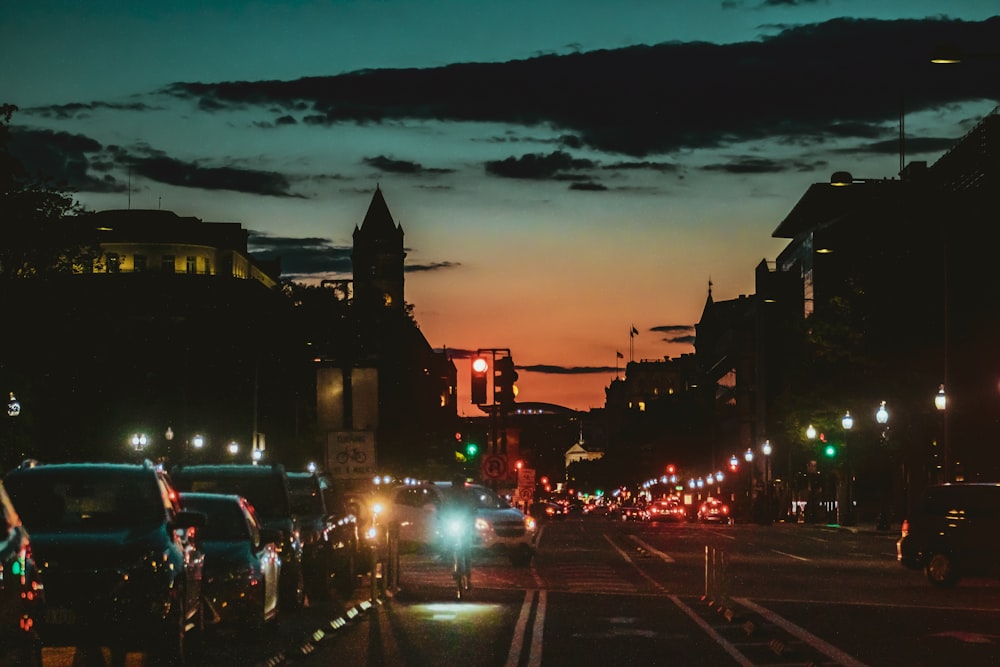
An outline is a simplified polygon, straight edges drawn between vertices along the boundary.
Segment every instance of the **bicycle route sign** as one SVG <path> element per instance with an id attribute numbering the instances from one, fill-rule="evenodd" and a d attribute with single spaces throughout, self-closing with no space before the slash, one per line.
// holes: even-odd
<path id="1" fill-rule="evenodd" d="M 325 469 L 332 477 L 342 479 L 365 478 L 373 476 L 376 469 L 376 455 L 374 433 L 370 431 L 338 431 L 328 433 L 325 465 Z"/>

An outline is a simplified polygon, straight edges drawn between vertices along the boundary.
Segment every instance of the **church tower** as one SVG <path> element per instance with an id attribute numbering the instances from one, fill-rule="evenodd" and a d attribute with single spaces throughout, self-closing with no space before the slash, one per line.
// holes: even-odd
<path id="1" fill-rule="evenodd" d="M 379 186 L 377 186 L 364 219 L 359 229 L 356 225 L 353 235 L 352 263 L 355 305 L 364 310 L 382 308 L 400 310 L 404 309 L 404 260 L 406 255 L 403 245 L 403 228 L 394 222 Z"/>

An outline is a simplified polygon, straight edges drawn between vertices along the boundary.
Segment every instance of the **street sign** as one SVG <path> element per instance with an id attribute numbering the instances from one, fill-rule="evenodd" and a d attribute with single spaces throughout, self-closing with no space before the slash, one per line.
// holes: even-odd
<path id="1" fill-rule="evenodd" d="M 496 454 L 490 454 L 482 458 L 482 473 L 485 478 L 493 480 L 497 480 L 505 478 L 507 474 L 507 461 L 505 456 Z"/>

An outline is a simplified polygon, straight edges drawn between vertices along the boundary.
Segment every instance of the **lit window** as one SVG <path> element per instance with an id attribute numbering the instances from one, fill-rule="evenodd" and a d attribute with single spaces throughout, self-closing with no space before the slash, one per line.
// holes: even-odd
<path id="1" fill-rule="evenodd" d="M 107 258 L 107 269 L 106 269 L 108 273 L 120 273 L 120 265 L 121 257 L 116 253 L 108 253 Z"/>

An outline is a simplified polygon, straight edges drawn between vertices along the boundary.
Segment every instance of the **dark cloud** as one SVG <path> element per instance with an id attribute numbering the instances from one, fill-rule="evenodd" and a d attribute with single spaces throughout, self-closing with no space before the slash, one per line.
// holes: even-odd
<path id="1" fill-rule="evenodd" d="M 144 112 L 156 110 L 161 108 L 139 102 L 123 103 L 95 102 L 86 103 L 73 103 L 61 105 L 55 105 L 32 107 L 22 110 L 25 114 L 60 120 L 89 118 L 94 112 L 103 110 Z"/>
<path id="2" fill-rule="evenodd" d="M 551 365 L 537 364 L 516 367 L 527 372 L 532 372 L 544 374 L 567 375 L 605 373 L 612 373 L 619 369 L 613 367 L 601 366 L 577 366 L 571 367 Z"/>
<path id="3" fill-rule="evenodd" d="M 955 146 L 955 138 L 933 137 L 915 137 L 911 138 L 904 138 L 904 150 L 908 156 L 926 153 L 940 154 Z M 900 149 L 899 140 L 898 138 L 860 145 L 854 148 L 837 151 L 844 153 L 855 153 L 862 152 L 876 154 L 898 154 Z"/>
<path id="4" fill-rule="evenodd" d="M 595 166 L 593 161 L 573 158 L 570 154 L 563 151 L 556 151 L 547 155 L 543 155 L 531 153 L 519 157 L 511 157 L 496 161 L 488 161 L 485 165 L 487 173 L 508 178 L 523 179 L 553 179 L 568 170 L 589 169 Z"/>
<path id="5" fill-rule="evenodd" d="M 694 332 L 696 328 L 692 325 L 661 325 L 650 328 L 650 331 L 665 334 L 663 340 L 668 343 L 672 343 L 689 344 L 693 346 L 695 342 L 695 337 Z"/>
<path id="6" fill-rule="evenodd" d="M 435 271 L 440 270 L 456 268 L 462 265 L 457 262 L 442 261 L 444 262 L 438 262 L 422 264 L 416 263 L 409 263 L 404 266 L 404 271 L 409 273 Z"/>
<path id="7" fill-rule="evenodd" d="M 578 182 L 571 184 L 570 188 L 571 190 L 590 191 L 608 191 L 607 187 L 599 183 L 587 180 L 589 181 Z"/>
<path id="8" fill-rule="evenodd" d="M 132 161 L 132 168 L 134 173 L 158 182 L 184 187 L 197 188 L 207 190 L 225 190 L 278 197 L 302 197 L 289 191 L 289 183 L 286 177 L 279 173 L 238 168 L 229 166 L 213 167 L 203 166 L 195 162 L 187 162 L 172 158 L 159 157 L 137 158 Z"/>
<path id="9" fill-rule="evenodd" d="M 439 174 L 452 173 L 454 170 L 438 168 L 427 168 L 419 163 L 405 160 L 394 159 L 383 155 L 374 157 L 364 158 L 364 163 L 387 173 L 412 174 Z"/>
<path id="10" fill-rule="evenodd" d="M 461 63 L 438 68 L 366 70 L 334 76 L 281 81 L 172 84 L 166 92 L 195 100 L 201 109 L 240 108 L 290 109 L 309 105 L 301 122 L 319 124 L 348 122 L 373 123 L 406 118 L 503 123 L 552 128 L 563 134 L 562 143 L 571 148 L 585 147 L 637 157 L 667 153 L 681 148 L 720 147 L 737 141 L 786 136 L 869 138 L 880 124 L 888 129 L 898 118 L 898 101 L 904 93 L 908 113 L 935 108 L 946 102 L 996 98 L 995 63 L 969 61 L 957 67 L 932 66 L 927 55 L 941 42 L 958 43 L 970 52 L 992 52 L 1000 41 L 1000 16 L 980 23 L 940 18 L 886 21 L 842 18 L 819 24 L 784 27 L 758 40 L 726 45 L 678 42 L 565 55 L 550 55 L 502 63 Z M 511 159 L 491 164 L 489 173 L 516 178 L 547 178 L 546 160 Z"/>
<path id="11" fill-rule="evenodd" d="M 272 236 L 263 232 L 250 231 L 248 235 L 248 249 L 253 256 L 263 259 L 273 259 L 280 258 L 282 274 L 303 277 L 311 275 L 352 275 L 351 253 L 353 249 L 349 246 L 336 246 L 326 239 L 311 237 L 297 238 Z"/>
<path id="12" fill-rule="evenodd" d="M 18 127 L 11 127 L 9 137 L 9 149 L 12 155 L 21 162 L 29 176 L 55 185 L 68 191 L 107 192 L 123 192 L 127 188 L 108 173 L 97 177 L 91 176 L 90 171 L 106 172 L 108 163 L 104 150 L 100 143 L 87 136 L 58 131 L 29 129 Z"/>
<path id="13" fill-rule="evenodd" d="M 38 177 L 70 191 L 97 192 L 125 192 L 129 186 L 111 174 L 116 171 L 120 174 L 131 169 L 132 176 L 140 176 L 156 182 L 208 190 L 226 190 L 278 197 L 301 197 L 291 191 L 288 179 L 283 174 L 231 166 L 206 166 L 198 162 L 185 162 L 168 156 L 165 152 L 140 143 L 128 148 L 116 145 L 103 146 L 91 137 L 65 132 L 12 127 L 10 131 L 10 151 L 25 167 L 29 175 Z M 104 175 L 94 177 L 91 172 Z"/>
<path id="14" fill-rule="evenodd" d="M 753 156 L 740 156 L 727 163 L 716 163 L 702 166 L 701 169 L 708 171 L 714 171 L 737 174 L 781 173 L 791 171 L 809 171 L 816 167 L 816 163 L 806 163 L 796 160 L 785 160 L 765 158 Z"/>

